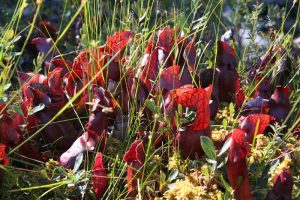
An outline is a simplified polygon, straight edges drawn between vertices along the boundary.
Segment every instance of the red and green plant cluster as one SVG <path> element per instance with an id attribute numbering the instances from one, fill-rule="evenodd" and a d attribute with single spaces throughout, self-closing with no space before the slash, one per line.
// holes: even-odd
<path id="1" fill-rule="evenodd" d="M 74 60 L 69 60 L 54 50 L 43 64 L 46 74 L 17 71 L 18 80 L 21 84 L 22 101 L 0 104 L 0 143 L 1 184 L 9 174 L 5 169 L 18 164 L 18 160 L 26 161 L 24 168 L 31 169 L 30 163 L 39 163 L 46 168 L 42 173 L 50 181 L 62 181 L 70 191 L 81 191 L 72 194 L 72 198 L 78 198 L 94 194 L 95 199 L 110 198 L 116 192 L 120 198 L 164 199 L 225 199 L 250 200 L 258 197 L 268 199 L 292 199 L 292 195 L 299 197 L 299 191 L 293 191 L 295 180 L 292 176 L 299 176 L 300 158 L 299 142 L 300 130 L 299 114 L 293 105 L 294 99 L 290 98 L 291 93 L 295 93 L 295 85 L 288 85 L 292 74 L 286 69 L 287 61 L 285 46 L 275 42 L 257 61 L 250 69 L 246 77 L 238 73 L 238 65 L 233 44 L 233 33 L 230 29 L 215 44 L 216 58 L 211 68 L 201 68 L 197 62 L 197 35 L 183 35 L 180 29 L 165 27 L 159 29 L 148 38 L 145 52 L 138 54 L 140 62 L 133 66 L 130 45 L 141 42 L 139 35 L 129 31 L 121 31 L 109 36 L 103 46 L 95 46 L 80 52 Z M 44 35 L 31 41 L 40 52 L 47 54 L 54 44 Z M 277 64 L 281 67 L 276 73 L 270 73 L 270 66 Z M 47 31 L 56 30 L 50 24 L 46 24 Z M 263 189 L 259 188 L 258 181 L 265 181 Z M 253 91 L 244 90 L 249 85 L 254 85 Z M 13 109 L 14 103 L 20 109 Z M 68 176 L 77 177 L 71 180 Z M 125 143 L 130 144 L 123 149 Z"/>

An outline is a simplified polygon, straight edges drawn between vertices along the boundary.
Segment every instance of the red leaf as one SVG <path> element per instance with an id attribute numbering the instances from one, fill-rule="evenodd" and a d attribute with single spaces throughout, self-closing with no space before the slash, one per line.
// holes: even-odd
<path id="1" fill-rule="evenodd" d="M 70 61 L 63 58 L 58 58 L 60 59 L 52 59 L 50 63 L 49 70 L 49 71 L 53 71 L 56 68 L 63 68 L 64 70 L 63 69 L 63 74 L 65 74 L 69 72 L 70 71 L 71 71 L 73 63 Z"/>
<path id="2" fill-rule="evenodd" d="M 216 58 L 217 63 L 217 67 L 220 68 L 227 67 L 230 69 L 234 69 L 237 67 L 237 63 L 235 57 L 235 52 L 233 48 L 229 46 L 226 42 L 220 41 L 218 41 L 217 46 L 218 44 L 217 55 L 217 60 Z"/>
<path id="3" fill-rule="evenodd" d="M 89 80 L 95 77 L 96 75 L 96 79 L 98 83 L 102 86 L 104 85 L 105 81 L 104 75 L 107 75 L 107 72 L 104 72 L 103 67 L 106 63 L 108 59 L 106 53 L 105 55 L 101 46 L 100 48 L 96 48 L 90 51 L 90 57 L 86 66 L 83 66 L 87 68 L 83 68 L 84 73 L 87 75 L 87 80 Z M 96 81 L 93 83 L 96 84 Z M 107 71 L 107 67 L 105 70 Z M 107 66 L 108 68 L 110 67 L 108 66 Z"/>
<path id="4" fill-rule="evenodd" d="M 195 43 L 193 39 L 192 42 L 191 40 L 185 48 L 184 51 L 183 56 L 186 61 L 187 65 L 192 69 L 190 70 L 194 70 L 195 63 L 196 57 L 196 52 Z"/>
<path id="5" fill-rule="evenodd" d="M 160 29 L 156 34 L 157 35 L 153 35 L 149 38 L 146 49 L 145 53 L 150 54 L 153 50 L 158 48 L 163 50 L 166 55 L 168 55 L 171 51 L 175 42 L 177 34 L 178 36 L 179 34 L 179 30 L 177 30 L 170 28 L 165 27 L 165 28 Z"/>
<path id="6" fill-rule="evenodd" d="M 216 62 L 216 66 L 219 71 L 219 78 L 218 82 L 219 92 L 219 100 L 222 101 L 230 102 L 234 100 L 234 96 L 237 91 L 236 88 L 237 79 L 239 79 L 239 76 L 236 70 L 237 64 L 237 62 L 235 58 L 235 52 L 233 48 L 229 46 L 226 42 L 220 41 L 218 41 L 217 45 L 218 45 Z"/>
<path id="7" fill-rule="evenodd" d="M 143 144 L 144 140 L 135 140 L 131 145 L 128 150 L 124 155 L 123 159 L 129 166 L 127 170 L 127 176 L 126 176 L 128 191 L 128 196 L 133 197 L 137 196 L 137 179 L 141 179 L 142 177 L 142 167 L 144 163 L 145 155 L 143 147 Z"/>
<path id="8" fill-rule="evenodd" d="M 141 81 L 139 79 L 133 78 L 133 80 L 130 92 L 131 96 L 133 99 L 137 99 L 138 102 L 142 104 L 143 104 L 147 97 L 148 97 L 149 93 L 147 88 L 145 84 Z"/>
<path id="9" fill-rule="evenodd" d="M 155 49 L 147 58 L 146 64 L 142 70 L 140 78 L 145 84 L 148 90 L 151 91 L 151 85 L 152 85 L 150 80 L 155 81 L 156 78 L 159 71 L 158 64 L 158 49 Z"/>
<path id="10" fill-rule="evenodd" d="M 68 148 L 76 138 L 78 134 L 78 132 L 75 128 L 72 122 L 63 114 L 61 114 L 57 119 L 56 123 L 52 123 L 47 126 L 42 130 L 42 134 L 45 141 L 51 143 L 55 141 L 55 145 L 53 145 L 58 152 L 66 151 Z M 45 124 L 49 122 L 57 113 L 59 109 L 51 108 L 45 108 L 45 109 L 34 114 L 39 124 Z"/>
<path id="11" fill-rule="evenodd" d="M 56 52 L 52 47 L 54 44 L 52 39 L 51 38 L 41 37 L 37 37 L 39 38 L 34 38 L 31 43 L 33 45 L 35 45 L 39 52 L 45 55 L 47 55 L 46 60 L 48 62 L 50 61 L 52 56 L 57 54 L 57 50 Z M 50 52 L 51 47 L 52 49 Z"/>
<path id="12" fill-rule="evenodd" d="M 96 81 L 92 83 L 94 84 L 98 84 L 97 83 L 102 86 L 103 86 L 108 83 L 109 79 L 110 79 L 117 82 L 120 80 L 120 70 L 119 59 L 117 58 L 109 63 L 108 62 L 110 61 L 112 56 L 108 54 L 104 51 L 104 47 L 96 47 L 96 48 L 83 51 L 75 58 L 73 66 L 73 70 L 81 70 L 83 74 L 83 80 L 84 84 L 85 84 L 96 76 Z M 107 67 L 106 65 L 108 63 Z"/>
<path id="13" fill-rule="evenodd" d="M 103 164 L 102 155 L 99 151 L 96 155 L 94 164 L 93 169 L 93 174 L 92 178 L 93 188 L 96 194 L 96 199 L 98 200 L 102 198 L 107 188 L 108 182 L 108 180 L 106 172 Z"/>
<path id="14" fill-rule="evenodd" d="M 190 123 L 186 125 L 186 130 L 177 132 L 175 138 L 175 143 L 174 141 L 175 148 L 178 148 L 180 153 L 183 158 L 195 159 L 199 158 L 203 155 L 203 151 L 200 142 L 200 137 L 203 136 L 211 137 L 210 122 L 210 110 L 209 101 L 212 88 L 211 85 L 205 89 L 200 88 L 196 88 L 192 85 L 186 85 L 176 89 L 171 90 L 169 95 L 165 102 L 166 110 L 166 114 L 174 120 L 175 113 L 178 103 L 186 107 L 194 107 L 196 114 L 196 119 Z M 179 128 L 173 123 L 174 130 Z"/>
<path id="15" fill-rule="evenodd" d="M 103 112 L 99 110 L 94 110 L 96 111 L 92 111 L 91 116 L 90 114 L 89 120 L 87 124 L 86 131 L 88 135 L 88 137 L 93 137 L 95 141 L 99 141 L 100 140 L 102 145 L 105 145 L 106 141 L 106 130 L 108 125 L 108 121 L 106 116 Z"/>
<path id="16" fill-rule="evenodd" d="M 31 87 L 27 88 L 31 91 L 32 96 L 33 94 L 32 101 L 30 103 L 32 108 L 39 105 L 41 103 L 43 103 L 45 106 L 50 107 L 51 107 L 51 99 L 45 92 L 41 91 L 39 87 L 42 87 L 42 85 L 38 84 L 39 85 L 34 85 L 38 87 L 39 88 L 34 87 L 36 88 Z"/>
<path id="17" fill-rule="evenodd" d="M 72 68 L 74 70 L 80 70 L 80 69 L 84 71 L 88 70 L 87 69 L 87 65 L 89 61 L 89 56 L 90 52 L 89 50 L 85 50 L 85 51 L 80 52 L 74 60 Z"/>
<path id="18" fill-rule="evenodd" d="M 78 92 L 81 90 L 84 84 L 82 79 L 83 77 L 82 70 L 78 69 L 72 69 L 72 71 L 66 74 L 63 78 L 63 80 L 65 84 L 65 89 L 70 97 L 72 97 Z"/>
<path id="19" fill-rule="evenodd" d="M 180 154 L 183 159 L 187 159 L 188 158 L 192 160 L 199 159 L 204 153 L 201 144 L 201 136 L 204 136 L 211 137 L 211 131 L 209 127 L 203 130 L 197 131 L 186 130 L 188 131 L 186 131 L 178 132 L 175 137 L 175 143 L 174 145 L 176 150 L 178 148 Z"/>
<path id="20" fill-rule="evenodd" d="M 255 77 L 260 77 L 260 73 L 270 64 L 274 64 L 276 60 L 276 57 L 274 55 L 273 48 L 269 48 L 271 49 L 266 52 L 266 53 L 259 58 L 255 64 L 255 65 L 252 66 L 249 72 L 248 79 L 249 82 L 251 82 L 257 78 Z"/>
<path id="21" fill-rule="evenodd" d="M 154 48 L 155 44 L 154 39 L 154 35 L 152 34 L 148 40 L 145 50 L 145 54 L 149 54 L 147 55 L 151 54 L 151 53 Z"/>
<path id="22" fill-rule="evenodd" d="M 235 198 L 238 200 L 252 200 L 253 198 L 252 194 L 251 193 L 251 189 L 248 176 L 248 172 L 246 162 L 246 156 L 249 152 L 250 150 L 248 142 L 246 141 L 245 134 L 246 133 L 239 129 L 235 129 L 230 133 L 229 137 L 231 137 L 232 141 L 230 147 L 229 156 L 228 161 L 226 165 L 226 169 L 229 181 L 232 187 L 235 191 Z M 238 182 L 241 181 L 240 183 Z"/>
<path id="23" fill-rule="evenodd" d="M 6 149 L 6 145 L 4 144 L 0 144 L 0 164 L 3 165 L 7 166 L 9 163 L 9 159 L 6 154 L 5 149 Z"/>
<path id="24" fill-rule="evenodd" d="M 247 141 L 250 143 L 252 143 L 256 128 L 258 126 L 257 132 L 256 134 L 258 135 L 264 133 L 265 130 L 272 120 L 276 120 L 275 119 L 273 116 L 265 114 L 251 114 L 245 118 L 241 125 L 241 129 L 245 132 L 247 133 L 246 136 Z"/>
<path id="25" fill-rule="evenodd" d="M 59 95 L 63 94 L 63 76 L 65 75 L 64 70 L 63 68 L 56 68 L 48 74 L 47 82 L 49 87 L 55 94 Z"/>
<path id="26" fill-rule="evenodd" d="M 25 83 L 27 87 L 32 85 L 35 84 L 43 84 L 46 79 L 47 78 L 43 75 L 38 73 L 35 74 L 31 73 L 26 73 L 28 76 L 24 75 L 23 73 L 22 75 L 20 74 L 22 77 L 23 79 L 26 76 L 27 82 L 26 81 L 23 83 Z M 28 78 L 29 75 L 30 79 L 28 81 L 27 77 Z M 24 87 L 23 88 L 26 86 L 24 84 Z"/>
<path id="27" fill-rule="evenodd" d="M 231 69 L 225 68 L 218 68 L 219 70 L 218 89 L 219 87 L 219 100 L 221 101 L 230 102 L 234 100 L 234 97 L 237 86 L 236 85 L 237 81 L 239 78 L 239 76 L 235 68 Z"/>
<path id="28" fill-rule="evenodd" d="M 34 74 L 27 82 L 23 84 L 22 92 L 23 96 L 24 103 L 27 107 L 29 105 L 33 107 L 35 106 L 34 104 L 34 100 L 36 100 L 33 91 L 33 87 L 43 89 L 45 89 L 45 87 L 43 83 L 46 79 L 47 78 L 43 75 L 39 74 Z M 20 76 L 21 82 L 25 80 L 21 80 L 24 78 L 26 79 L 29 78 L 24 74 L 20 74 Z M 24 77 L 26 76 L 26 78 Z"/>
<path id="29" fill-rule="evenodd" d="M 108 119 L 105 113 L 102 111 L 103 107 L 114 107 L 112 100 L 108 92 L 103 89 L 104 88 L 98 87 L 100 88 L 94 88 L 94 95 L 92 111 L 90 115 L 89 120 L 86 126 L 86 132 L 75 141 L 72 145 L 66 152 L 61 155 L 60 160 L 61 165 L 65 167 L 69 168 L 73 167 L 76 157 L 81 153 L 87 150 L 93 150 L 96 146 L 99 141 L 100 143 L 100 151 L 104 151 L 106 143 L 106 137 L 108 125 Z"/>
<path id="30" fill-rule="evenodd" d="M 20 141 L 20 133 L 21 133 L 19 125 L 23 123 L 24 123 L 23 118 L 20 114 L 14 113 L 14 115 L 12 118 L 7 114 L 6 110 L 3 110 L 1 115 L 0 118 L 0 136 L 1 142 L 7 145 L 12 146 L 13 146 L 19 143 Z"/>
<path id="31" fill-rule="evenodd" d="M 198 131 L 203 130 L 209 127 L 210 119 L 210 110 L 209 101 L 212 88 L 211 84 L 208 88 L 204 89 L 200 88 L 190 88 L 192 87 L 188 85 L 172 91 L 171 92 L 175 101 L 179 104 L 181 104 L 186 107 L 194 107 L 196 111 L 196 118 L 193 123 L 189 126 L 188 125 L 188 130 Z"/>
<path id="32" fill-rule="evenodd" d="M 239 108 L 242 106 L 245 100 L 245 94 L 243 89 L 242 88 L 237 92 L 235 94 L 235 105 Z"/>
<path id="33" fill-rule="evenodd" d="M 158 40 L 157 47 L 161 48 L 168 54 L 170 53 L 172 48 L 173 48 L 174 42 L 175 44 L 176 35 L 178 35 L 178 30 L 176 30 L 172 28 L 164 28 L 158 31 Z"/>
<path id="34" fill-rule="evenodd" d="M 218 88 L 219 73 L 217 70 L 211 69 L 200 69 L 200 70 L 196 77 L 196 81 L 201 87 L 202 88 L 208 87 L 209 85 L 213 85 L 211 97 L 212 102 L 210 104 L 210 116 L 211 120 L 213 120 L 217 114 L 220 102 L 219 101 L 219 86 Z"/>
<path id="35" fill-rule="evenodd" d="M 182 36 L 183 37 L 179 37 L 176 41 L 178 48 L 178 65 L 180 66 L 184 66 L 186 62 L 187 63 L 189 62 L 185 59 L 189 58 L 189 53 L 188 51 L 185 53 L 186 48 L 192 41 L 190 37 Z M 190 52 L 193 53 L 193 50 Z"/>
<path id="36" fill-rule="evenodd" d="M 8 105 L 4 103 L 0 103 L 0 114 L 7 114 L 6 110 L 5 109 L 7 106 Z"/>
<path id="37" fill-rule="evenodd" d="M 114 104 L 109 93 L 101 87 L 97 88 L 94 88 L 94 93 L 93 106 L 91 114 L 89 118 L 89 120 L 86 127 L 86 131 L 88 135 L 88 137 L 92 137 L 96 141 L 101 141 L 102 147 L 101 145 L 101 150 L 103 150 L 106 143 L 106 132 L 108 127 L 108 123 L 107 114 L 103 112 L 103 106 L 107 108 L 111 108 L 114 109 Z"/>
<path id="38" fill-rule="evenodd" d="M 170 54 L 174 44 L 175 40 L 175 36 L 177 32 L 174 29 L 164 28 L 161 30 L 159 30 L 156 37 L 151 36 L 148 42 L 146 50 L 146 53 L 143 58 L 141 66 L 142 70 L 141 76 L 140 77 L 147 87 L 147 88 L 150 92 L 151 88 L 151 81 L 149 80 L 155 81 L 157 77 L 160 65 L 164 67 L 161 68 L 167 68 L 173 65 L 173 54 Z"/>
<path id="39" fill-rule="evenodd" d="M 59 161 L 61 165 L 62 166 L 66 168 L 73 168 L 77 157 L 79 154 L 87 150 L 89 151 L 94 149 L 95 145 L 96 147 L 97 142 L 94 138 L 90 137 L 89 138 L 87 133 L 85 133 L 82 135 L 74 141 L 71 147 L 60 156 Z"/>
<path id="40" fill-rule="evenodd" d="M 6 154 L 5 150 L 6 146 L 5 144 L 1 144 L 0 142 L 0 164 L 6 166 L 9 164 L 9 159 Z M 1 187 L 3 179 L 5 175 L 5 171 L 0 168 L 0 187 Z"/>
<path id="41" fill-rule="evenodd" d="M 265 79 L 261 80 L 262 78 L 258 76 L 257 76 L 256 80 L 258 83 L 260 80 L 260 84 L 259 82 L 258 87 L 255 90 L 254 98 L 255 98 L 259 96 L 266 99 L 269 98 L 269 94 L 271 90 L 271 84 L 269 80 Z"/>
<path id="42" fill-rule="evenodd" d="M 54 39 L 56 38 L 56 34 L 58 30 L 56 26 L 52 23 L 49 21 L 43 21 L 40 23 L 41 31 L 41 36 L 44 37 L 52 37 Z"/>
<path id="43" fill-rule="evenodd" d="M 236 199 L 239 200 L 253 200 L 253 195 L 252 197 L 250 182 L 249 184 L 248 172 L 245 159 L 243 159 L 234 163 L 230 161 L 227 162 L 226 167 L 227 175 L 232 188 L 235 190 L 234 193 Z"/>
<path id="44" fill-rule="evenodd" d="M 192 84 L 192 78 L 193 80 L 191 73 L 195 70 L 193 69 L 195 68 L 191 67 L 184 66 L 183 69 L 182 73 L 180 77 L 180 81 L 181 85 Z"/>
<path id="45" fill-rule="evenodd" d="M 179 96 L 185 93 L 186 92 L 192 91 L 196 88 L 194 88 L 194 85 L 190 84 L 186 84 L 188 85 L 185 85 L 179 88 L 175 89 L 170 92 L 173 99 L 174 99 Z"/>
<path id="46" fill-rule="evenodd" d="M 290 107 L 290 99 L 289 101 L 290 90 L 288 86 L 282 87 L 284 86 L 277 86 L 275 89 L 275 90 L 271 97 L 272 101 L 274 101 L 275 104 L 279 106 Z"/>
<path id="47" fill-rule="evenodd" d="M 293 182 L 293 178 L 288 168 L 283 168 L 280 174 L 275 175 L 274 180 L 274 185 L 271 191 L 269 191 L 267 195 L 266 200 L 281 199 L 288 200 L 292 200 Z"/>
<path id="48" fill-rule="evenodd" d="M 90 61 L 88 65 L 88 69 L 87 73 L 90 78 L 93 78 L 95 75 L 100 74 L 97 76 L 97 80 L 100 85 L 104 85 L 105 83 L 107 84 L 109 80 L 110 79 L 117 82 L 120 80 L 120 67 L 119 62 L 113 61 L 112 61 L 104 68 L 105 65 L 111 60 L 111 56 L 103 54 L 99 54 L 99 58 L 95 58 L 95 61 Z"/>
<path id="49" fill-rule="evenodd" d="M 79 61 L 77 64 L 73 65 L 73 66 L 70 72 L 69 72 L 63 77 L 63 81 L 65 86 L 64 88 L 68 96 L 71 98 L 82 89 L 87 80 L 84 79 L 83 71 L 80 67 Z M 80 111 L 86 109 L 87 107 L 84 103 L 88 101 L 88 93 L 86 89 L 75 101 L 74 103 L 77 111 Z"/>
<path id="50" fill-rule="evenodd" d="M 41 154 L 31 143 L 28 142 L 19 147 L 18 152 L 18 154 L 22 155 L 22 159 L 27 158 L 28 156 L 29 160 L 27 161 L 32 162 L 32 159 L 38 161 L 44 162 L 48 161 L 48 157 Z"/>
<path id="51" fill-rule="evenodd" d="M 240 78 L 238 78 L 237 80 L 236 78 L 235 89 L 235 105 L 238 109 L 239 108 L 243 105 L 245 99 L 245 95 L 243 90 L 240 86 Z"/>
<path id="52" fill-rule="evenodd" d="M 17 70 L 18 78 L 19 80 L 21 85 L 23 85 L 29 81 L 30 79 L 34 74 L 32 73 L 26 73 L 18 71 Z"/>
<path id="53" fill-rule="evenodd" d="M 191 84 L 187 85 L 185 85 L 179 88 L 172 90 L 168 93 L 168 95 L 165 101 L 165 109 L 166 115 L 172 119 L 173 119 L 173 124 L 172 124 L 174 129 L 176 129 L 175 124 L 174 117 L 177 110 L 178 106 L 177 102 L 175 101 L 175 97 L 179 95 L 183 92 L 191 90 L 195 89 L 193 88 L 195 87 Z"/>
<path id="54" fill-rule="evenodd" d="M 107 40 L 107 42 L 105 46 L 105 52 L 113 56 L 115 54 L 120 51 L 119 55 L 118 56 L 115 60 L 116 62 L 123 57 L 124 50 L 130 39 L 134 37 L 134 35 L 132 32 L 128 31 L 124 31 L 120 32 L 116 32 L 113 36 L 109 36 Z"/>
<path id="55" fill-rule="evenodd" d="M 290 105 L 289 95 L 290 91 L 288 86 L 285 87 L 281 86 L 277 86 L 273 94 L 270 99 L 269 104 L 269 114 L 275 117 L 278 122 L 281 123 L 285 120 L 287 116 L 291 109 L 291 103 Z"/>
<path id="56" fill-rule="evenodd" d="M 245 159 L 246 155 L 250 152 L 250 148 L 249 144 L 246 139 L 246 134 L 243 130 L 236 128 L 230 133 L 229 137 L 233 138 L 232 139 L 232 142 L 230 148 L 229 156 L 229 160 L 233 163 L 237 162 L 240 160 Z"/>
<path id="57" fill-rule="evenodd" d="M 141 140 L 135 140 L 131 145 L 129 149 L 125 152 L 123 160 L 128 163 L 128 164 L 132 162 L 137 161 L 141 164 L 145 163 L 144 162 L 145 156 L 144 158 L 143 141 Z"/>
<path id="58" fill-rule="evenodd" d="M 162 90 L 166 89 L 165 90 L 169 91 L 173 89 L 177 88 L 181 86 L 181 84 L 179 80 L 179 74 L 180 66 L 175 65 L 166 69 L 161 73 L 160 80 L 160 89 Z"/>

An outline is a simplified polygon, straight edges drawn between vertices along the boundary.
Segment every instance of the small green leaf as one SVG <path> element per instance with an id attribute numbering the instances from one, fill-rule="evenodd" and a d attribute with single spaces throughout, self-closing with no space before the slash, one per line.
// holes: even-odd
<path id="1" fill-rule="evenodd" d="M 226 182 L 222 174 L 221 173 L 221 178 L 220 176 L 221 182 L 223 186 L 226 190 L 227 191 L 231 194 L 233 191 L 233 190 L 230 185 Z"/>
<path id="2" fill-rule="evenodd" d="M 153 100 L 146 100 L 145 105 L 146 103 L 146 106 L 151 112 L 156 113 L 157 112 L 156 107 Z"/>
<path id="3" fill-rule="evenodd" d="M 185 119 L 188 123 L 189 122 L 193 121 L 196 117 L 196 112 L 193 110 L 189 108 L 188 108 L 186 112 Z"/>
<path id="4" fill-rule="evenodd" d="M 227 130 L 228 122 L 228 121 L 225 117 L 222 122 L 222 124 L 225 130 L 226 128 Z"/>
<path id="5" fill-rule="evenodd" d="M 28 115 L 32 115 L 44 109 L 45 108 L 45 104 L 41 103 L 39 105 L 31 109 L 28 113 Z"/>
<path id="6" fill-rule="evenodd" d="M 147 12 L 146 12 L 139 18 L 139 22 L 142 22 L 140 21 L 144 20 L 145 16 L 146 18 Z"/>
<path id="7" fill-rule="evenodd" d="M 159 133 L 163 133 L 168 131 L 171 130 L 167 127 L 159 127 L 158 130 Z"/>
<path id="8" fill-rule="evenodd" d="M 231 198 L 231 194 L 227 191 L 225 191 L 224 198 L 224 200 L 228 200 L 231 199 L 230 196 Z"/>
<path id="9" fill-rule="evenodd" d="M 231 118 L 233 116 L 235 111 L 234 104 L 231 102 L 229 105 L 229 110 Z"/>
<path id="10" fill-rule="evenodd" d="M 219 192 L 217 195 L 217 200 L 223 200 L 222 196 Z"/>
<path id="11" fill-rule="evenodd" d="M 190 30 L 188 27 L 184 27 L 183 30 L 184 33 L 187 34 L 191 31 Z"/>
<path id="12" fill-rule="evenodd" d="M 194 25 L 193 26 L 192 30 L 200 30 L 205 28 L 206 26 L 206 22 L 208 17 L 206 13 L 205 15 L 204 15 L 200 18 L 194 21 L 193 22 Z"/>
<path id="13" fill-rule="evenodd" d="M 217 161 L 215 160 L 206 158 L 206 160 L 208 163 L 216 165 L 217 163 Z"/>
<path id="14" fill-rule="evenodd" d="M 60 167 L 56 169 L 60 175 L 68 176 L 68 174 L 66 170 L 64 169 L 66 168 Z"/>
<path id="15" fill-rule="evenodd" d="M 24 114 L 22 110 L 19 106 L 16 105 L 12 107 L 13 110 L 20 114 L 24 116 Z"/>
<path id="16" fill-rule="evenodd" d="M 51 176 L 50 178 L 46 170 L 47 169 L 42 169 L 41 172 L 41 174 L 49 180 L 51 179 Z"/>
<path id="17" fill-rule="evenodd" d="M 178 169 L 174 169 L 176 170 L 172 170 L 170 174 L 169 173 L 168 181 L 171 182 L 174 180 L 175 180 L 179 173 Z"/>
<path id="18" fill-rule="evenodd" d="M 232 140 L 231 136 L 230 138 L 227 139 L 221 149 L 218 155 L 218 157 L 224 154 L 230 147 Z"/>
<path id="19" fill-rule="evenodd" d="M 19 36 L 13 38 L 10 42 L 10 43 L 14 43 L 20 40 L 21 38 L 20 34 Z M 14 52 L 17 53 L 21 53 L 19 52 Z"/>
<path id="20" fill-rule="evenodd" d="M 4 91 L 8 90 L 11 86 L 11 83 L 7 83 L 9 84 L 5 84 L 3 88 Z"/>
<path id="21" fill-rule="evenodd" d="M 226 158 L 217 166 L 217 169 L 219 169 L 224 166 L 227 162 L 228 161 L 228 157 L 224 157 Z"/>
<path id="22" fill-rule="evenodd" d="M 74 173 L 78 170 L 83 160 L 83 153 L 81 153 L 76 157 L 75 164 L 73 170 Z"/>
<path id="23" fill-rule="evenodd" d="M 237 185 L 240 186 L 241 185 L 243 181 L 243 177 L 241 176 L 239 176 L 237 181 Z"/>
<path id="24" fill-rule="evenodd" d="M 12 29 L 10 29 L 6 31 L 4 35 L 4 39 L 7 41 L 11 40 L 14 36 L 14 30 Z"/>
<path id="25" fill-rule="evenodd" d="M 161 171 L 160 174 L 160 176 L 159 187 L 161 191 L 167 184 L 166 179 L 166 174 L 165 173 Z"/>
<path id="26" fill-rule="evenodd" d="M 209 159 L 214 160 L 216 160 L 216 156 L 215 147 L 212 140 L 209 137 L 205 136 L 201 136 L 201 146 L 203 150 Z"/>
<path id="27" fill-rule="evenodd" d="M 205 175 L 205 176 L 209 176 L 210 172 L 208 167 L 201 167 L 201 173 Z"/>
<path id="28" fill-rule="evenodd" d="M 212 170 L 212 171 L 216 171 L 215 170 L 217 166 L 217 161 L 215 160 L 210 159 L 206 158 L 206 161 L 211 164 Z"/>
<path id="29" fill-rule="evenodd" d="M 181 104 L 179 104 L 178 107 L 178 113 L 181 118 L 183 112 L 183 108 Z"/>

